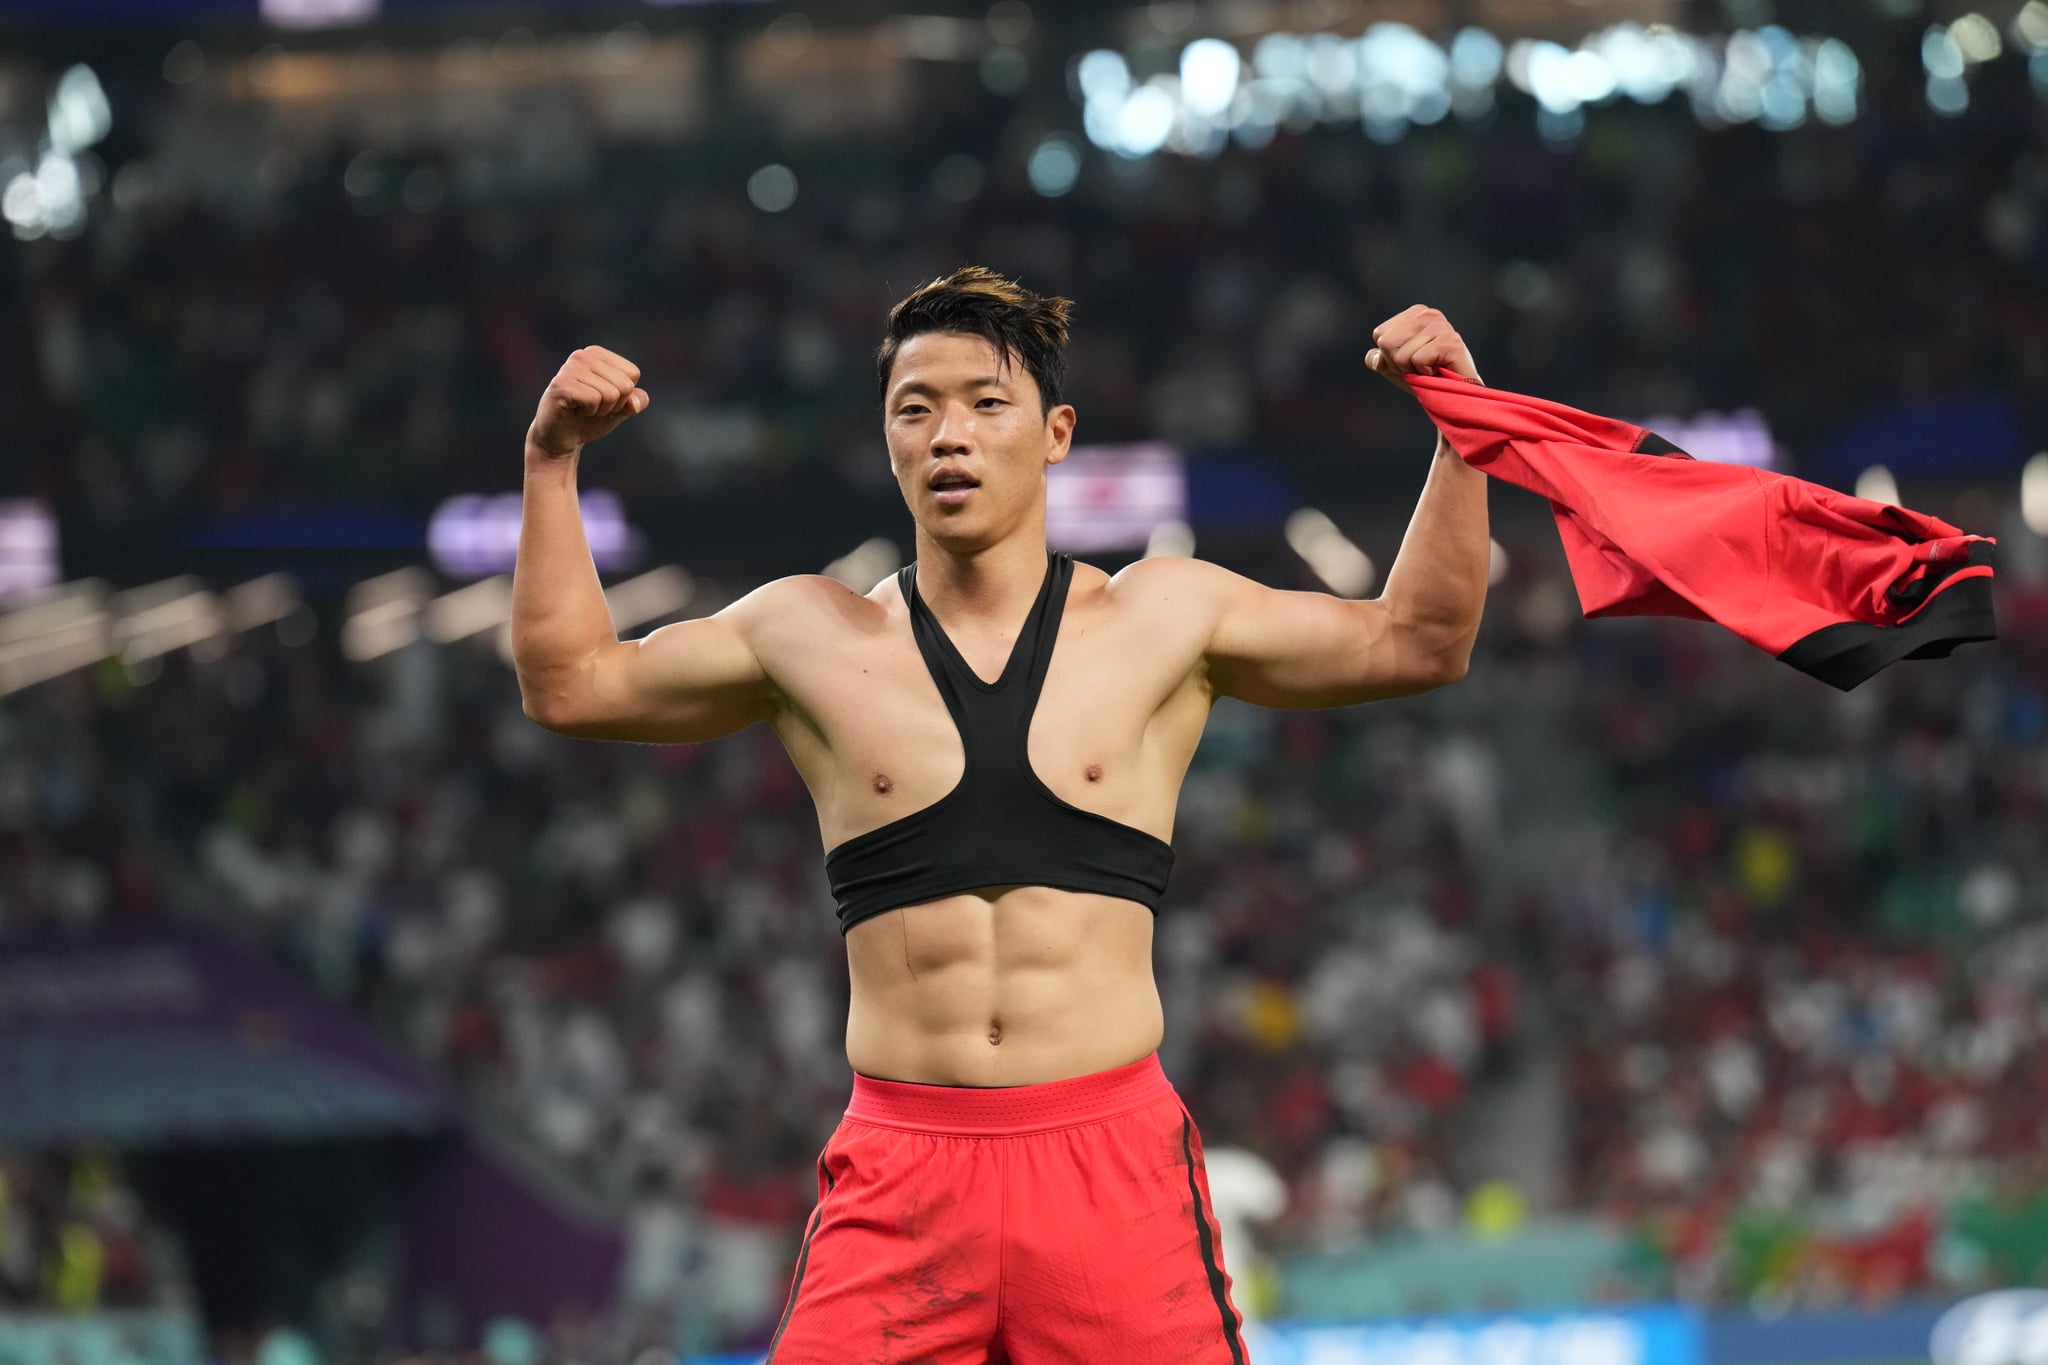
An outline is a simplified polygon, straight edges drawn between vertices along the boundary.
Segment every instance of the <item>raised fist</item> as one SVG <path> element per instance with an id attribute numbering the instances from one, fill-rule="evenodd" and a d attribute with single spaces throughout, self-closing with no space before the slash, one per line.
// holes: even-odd
<path id="1" fill-rule="evenodd" d="M 565 458 L 576 454 L 586 444 L 607 434 L 627 417 L 645 410 L 651 398 L 637 383 L 641 372 L 632 362 L 602 347 L 588 346 L 573 352 L 546 388 L 526 438 L 529 450 L 551 458 Z"/>
<path id="2" fill-rule="evenodd" d="M 1439 310 L 1416 304 L 1373 329 L 1375 346 L 1365 358 L 1368 368 L 1407 390 L 1406 374 L 1435 374 L 1440 368 L 1476 381 L 1480 378 L 1464 341 Z"/>

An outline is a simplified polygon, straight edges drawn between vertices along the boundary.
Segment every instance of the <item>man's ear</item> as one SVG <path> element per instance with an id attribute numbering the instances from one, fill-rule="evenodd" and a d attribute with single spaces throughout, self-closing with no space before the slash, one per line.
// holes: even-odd
<path id="1" fill-rule="evenodd" d="M 1053 408 L 1047 415 L 1046 421 L 1052 440 L 1046 463 L 1050 465 L 1063 461 L 1069 452 L 1078 414 L 1072 405 L 1062 404 Z"/>

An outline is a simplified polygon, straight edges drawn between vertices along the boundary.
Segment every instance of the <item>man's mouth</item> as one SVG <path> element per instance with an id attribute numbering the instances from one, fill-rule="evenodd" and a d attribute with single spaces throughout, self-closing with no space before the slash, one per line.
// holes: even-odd
<path id="1" fill-rule="evenodd" d="M 960 505 L 968 501 L 973 491 L 979 487 L 979 481 L 964 473 L 944 472 L 933 476 L 928 481 L 928 486 L 933 493 L 936 501 L 943 505 Z"/>

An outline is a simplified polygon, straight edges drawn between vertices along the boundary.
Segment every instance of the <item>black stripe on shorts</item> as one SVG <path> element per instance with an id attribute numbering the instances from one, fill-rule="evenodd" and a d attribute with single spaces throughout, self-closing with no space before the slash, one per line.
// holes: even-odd
<path id="1" fill-rule="evenodd" d="M 804 1277 L 811 1242 L 822 1220 L 822 1200 L 808 1224 L 801 1245 L 788 1302 L 767 1350 L 764 1365 L 770 1365 L 793 1314 Z M 819 1172 L 826 1184 L 826 1193 L 830 1194 L 836 1183 L 826 1163 L 826 1153 L 821 1153 L 818 1165 Z"/>
<path id="2" fill-rule="evenodd" d="M 1234 1365 L 1246 1365 L 1246 1356 L 1239 1333 L 1236 1316 L 1228 1301 L 1225 1277 L 1217 1257 L 1214 1241 L 1196 1177 L 1192 1145 L 1192 1118 L 1183 1110 L 1183 1150 L 1199 1246 L 1212 1295 L 1220 1315 L 1224 1333 Z"/>

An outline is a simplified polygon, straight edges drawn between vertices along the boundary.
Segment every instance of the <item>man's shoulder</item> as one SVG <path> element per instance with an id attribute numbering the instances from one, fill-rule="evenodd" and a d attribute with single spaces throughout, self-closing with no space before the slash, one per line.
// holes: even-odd
<path id="1" fill-rule="evenodd" d="M 1104 579 L 1102 600 L 1109 608 L 1118 634 L 1136 647 L 1158 649 L 1176 657 L 1186 649 L 1202 652 L 1229 608 L 1234 587 L 1247 581 L 1216 564 L 1185 557 L 1162 556 L 1140 560 Z"/>
<path id="2" fill-rule="evenodd" d="M 1207 561 L 1181 556 L 1157 556 L 1138 560 L 1106 579 L 1106 587 L 1117 599 L 1149 609 L 1165 607 L 1196 611 L 1209 610 L 1238 584 L 1246 581 L 1230 571 Z"/>
<path id="3" fill-rule="evenodd" d="M 887 618 L 887 595 L 895 590 L 885 581 L 864 595 L 835 578 L 820 574 L 787 576 L 762 584 L 724 609 L 723 613 L 750 630 L 798 630 L 811 632 L 841 628 L 858 631 L 874 629 Z"/>

